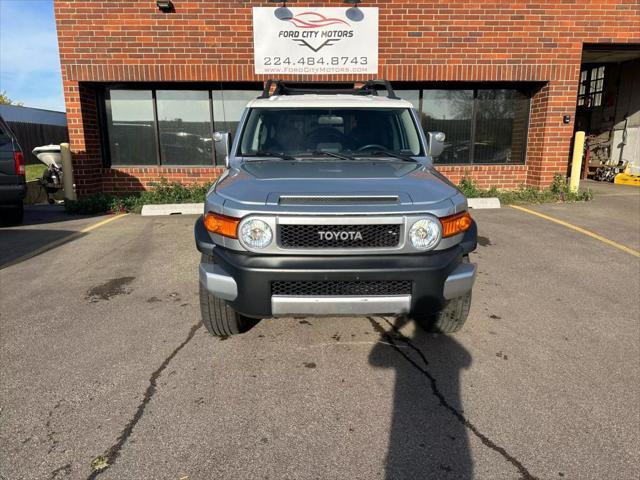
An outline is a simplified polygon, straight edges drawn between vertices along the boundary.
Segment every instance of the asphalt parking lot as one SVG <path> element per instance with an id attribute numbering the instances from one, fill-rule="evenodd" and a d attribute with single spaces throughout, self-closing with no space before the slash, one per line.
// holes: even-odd
<path id="1" fill-rule="evenodd" d="M 197 255 L 191 228 L 196 217 L 124 217 L 85 231 L 105 218 L 46 217 L 22 227 L 0 229 L 2 264 L 14 263 L 0 270 L 0 479 L 377 479 L 533 479 L 636 479 L 640 462 L 640 258 L 605 242 L 524 211 L 508 208 L 475 212 L 481 243 L 472 260 L 480 266 L 470 317 L 464 330 L 450 337 L 424 334 L 410 322 L 386 317 L 265 320 L 247 334 L 222 340 L 209 337 L 201 325 L 197 293 Z M 529 209 L 572 223 L 632 249 L 640 250 L 640 191 L 610 185 L 590 203 L 536 206 Z M 31 258 L 27 256 L 47 243 L 46 234 L 60 245 Z M 108 467 L 93 473 L 91 467 L 101 464 Z"/>

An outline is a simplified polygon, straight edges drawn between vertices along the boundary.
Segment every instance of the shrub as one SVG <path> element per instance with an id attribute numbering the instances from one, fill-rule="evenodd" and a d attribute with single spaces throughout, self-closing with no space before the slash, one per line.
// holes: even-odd
<path id="1" fill-rule="evenodd" d="M 83 215 L 88 215 L 104 213 L 110 211 L 112 205 L 113 197 L 109 195 L 101 193 L 97 193 L 75 200 L 65 200 L 65 210 L 67 213 Z"/>
<path id="2" fill-rule="evenodd" d="M 500 190 L 495 187 L 484 189 L 478 187 L 474 180 L 467 178 L 463 178 L 459 184 L 458 187 L 463 194 L 469 198 L 498 197 L 502 204 L 537 203 L 588 201 L 594 197 L 592 193 L 589 189 L 576 192 L 571 192 L 568 185 L 567 179 L 561 174 L 556 174 L 551 185 L 547 188 L 541 189 L 522 185 L 514 190 Z"/>
<path id="3" fill-rule="evenodd" d="M 74 201 L 65 201 L 65 209 L 68 213 L 77 214 L 122 213 L 128 212 L 139 213 L 145 204 L 195 203 L 199 203 L 204 201 L 208 187 L 204 185 L 183 185 L 177 182 L 168 182 L 166 178 L 162 178 L 160 182 L 152 183 L 150 190 L 124 196 L 116 196 L 102 193 L 98 193 L 82 197 Z"/>

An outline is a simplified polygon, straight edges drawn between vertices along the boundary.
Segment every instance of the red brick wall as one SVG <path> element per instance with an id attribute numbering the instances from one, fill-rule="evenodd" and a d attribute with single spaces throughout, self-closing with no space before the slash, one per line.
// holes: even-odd
<path id="1" fill-rule="evenodd" d="M 640 43 L 640 5 L 637 0 L 569 0 L 507 1 L 450 0 L 446 2 L 417 1 L 413 4 L 391 1 L 369 1 L 364 5 L 380 7 L 379 60 L 379 77 L 391 80 L 466 81 L 541 81 L 547 84 L 532 98 L 526 166 L 444 166 L 439 169 L 456 182 L 463 174 L 474 177 L 483 185 L 494 185 L 507 188 L 523 182 L 532 185 L 548 185 L 556 171 L 565 173 L 573 126 L 562 124 L 562 115 L 575 113 L 575 98 L 583 43 Z M 108 2 L 54 0 L 70 136 L 77 172 L 79 194 L 103 189 L 113 191 L 143 187 L 160 176 L 187 182 L 212 180 L 219 171 L 213 168 L 136 168 L 102 169 L 95 113 L 95 105 L 88 82 L 127 81 L 252 81 L 265 79 L 253 73 L 251 6 L 274 6 L 266 2 L 248 2 L 234 3 L 209 0 L 174 0 L 175 13 L 160 13 L 153 0 L 112 0 Z M 330 2 L 294 2 L 294 6 L 314 5 L 344 7 L 342 0 Z M 292 76 L 296 79 L 345 80 L 348 76 Z"/>

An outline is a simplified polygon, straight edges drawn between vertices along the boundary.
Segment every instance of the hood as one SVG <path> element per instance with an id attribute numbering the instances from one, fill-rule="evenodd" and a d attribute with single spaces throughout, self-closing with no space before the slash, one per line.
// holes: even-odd
<path id="1" fill-rule="evenodd" d="M 294 162 L 273 160 L 248 162 L 242 163 L 239 169 L 233 169 L 215 186 L 215 193 L 227 200 L 243 204 L 264 205 L 277 203 L 280 196 L 302 195 L 315 196 L 347 195 L 351 196 L 390 195 L 398 196 L 400 203 L 411 205 L 426 205 L 441 202 L 458 193 L 453 185 L 430 167 L 422 164 L 399 161 L 302 161 Z"/>

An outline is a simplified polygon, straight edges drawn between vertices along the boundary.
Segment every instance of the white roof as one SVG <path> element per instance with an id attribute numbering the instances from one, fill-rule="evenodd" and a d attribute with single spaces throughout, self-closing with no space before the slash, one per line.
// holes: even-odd
<path id="1" fill-rule="evenodd" d="M 400 99 L 390 99 L 385 96 L 345 94 L 303 94 L 301 95 L 275 95 L 268 98 L 260 98 L 250 101 L 247 107 L 254 108 L 331 108 L 412 108 L 413 106 L 410 102 Z"/>

